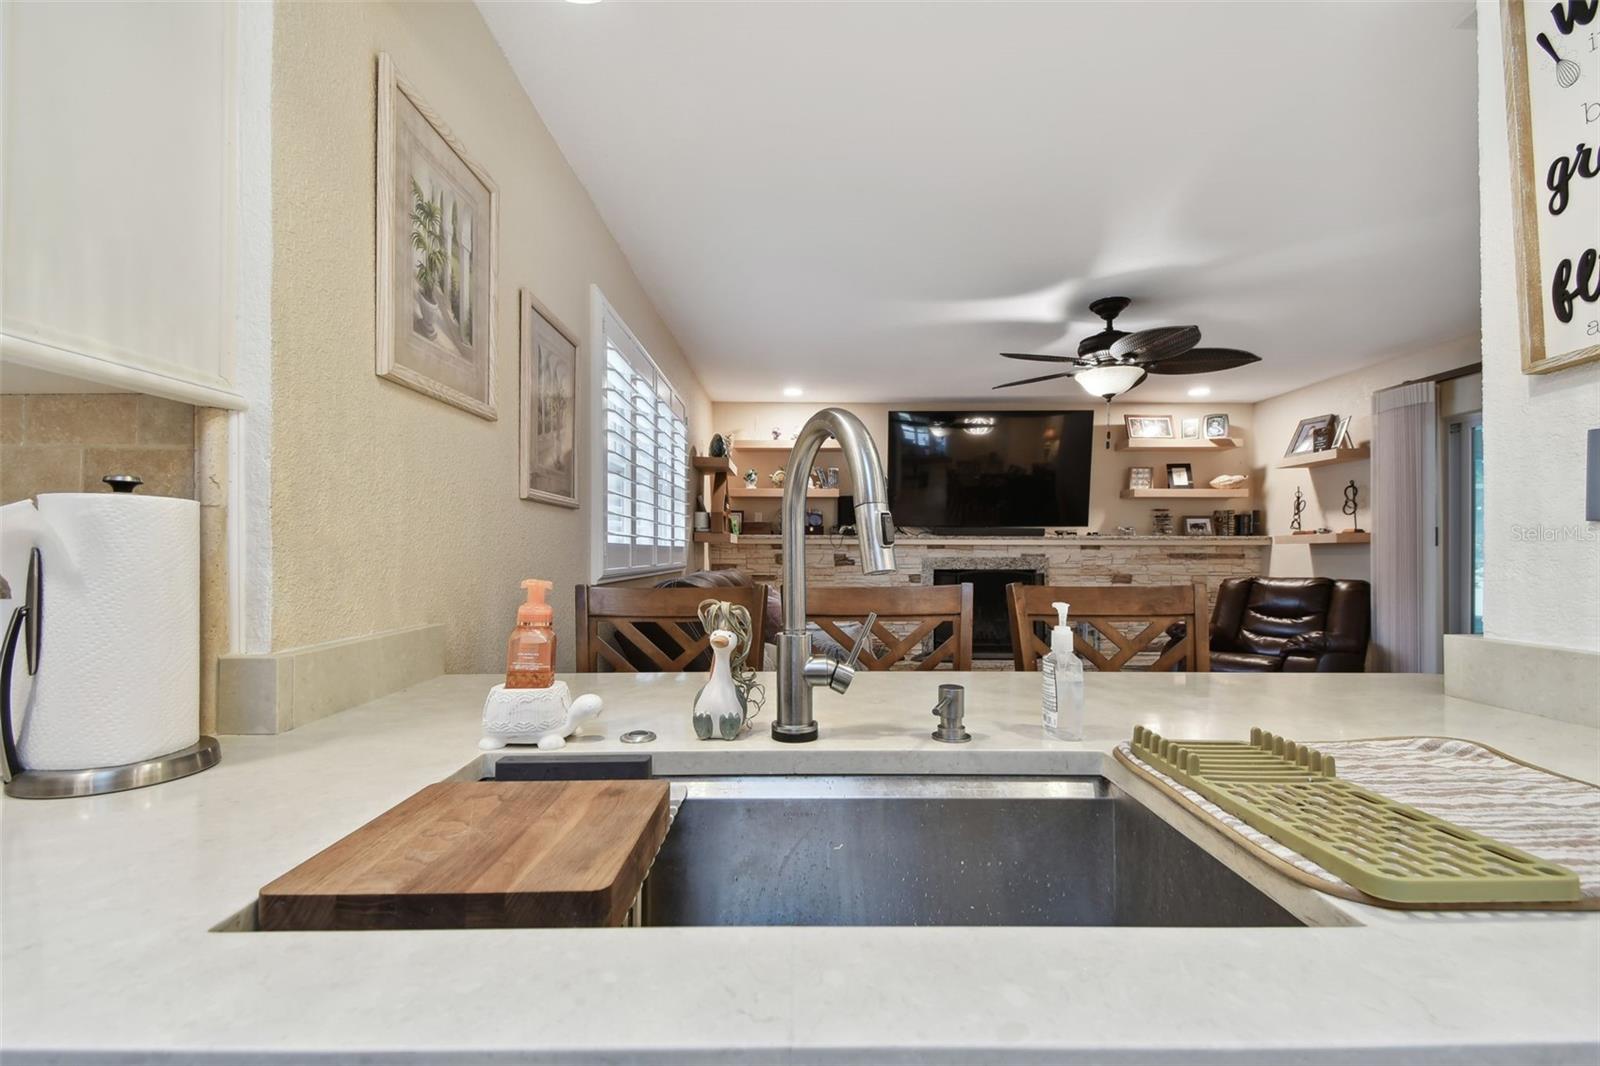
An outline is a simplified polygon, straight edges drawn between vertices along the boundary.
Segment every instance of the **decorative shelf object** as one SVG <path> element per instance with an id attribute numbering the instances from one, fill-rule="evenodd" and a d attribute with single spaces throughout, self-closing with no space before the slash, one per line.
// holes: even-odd
<path id="1" fill-rule="evenodd" d="M 759 487 L 753 488 L 729 484 L 729 496 L 737 497 L 782 498 L 784 491 L 782 487 L 764 488 Z M 812 488 L 807 489 L 806 495 L 807 499 L 828 498 L 839 498 L 840 490 L 836 488 Z"/>
<path id="2" fill-rule="evenodd" d="M 1370 460 L 1370 447 L 1366 445 L 1361 446 L 1313 451 L 1285 457 L 1276 463 L 1277 468 L 1292 468 L 1313 467 L 1348 462 Z"/>
<path id="3" fill-rule="evenodd" d="M 1233 436 L 1207 439 L 1129 438 L 1125 429 L 1119 429 L 1114 449 L 1121 451 L 1143 451 L 1147 450 L 1204 452 L 1230 449 L 1242 446 L 1242 439 Z"/>
<path id="4" fill-rule="evenodd" d="M 1232 489 L 1198 488 L 1130 488 L 1121 490 L 1121 499 L 1249 499 L 1250 489 L 1241 487 Z"/>
<path id="5" fill-rule="evenodd" d="M 1272 540 L 1276 544 L 1326 545 L 1333 544 L 1369 544 L 1371 540 L 1371 531 L 1344 531 L 1346 532 L 1275 535 Z"/>

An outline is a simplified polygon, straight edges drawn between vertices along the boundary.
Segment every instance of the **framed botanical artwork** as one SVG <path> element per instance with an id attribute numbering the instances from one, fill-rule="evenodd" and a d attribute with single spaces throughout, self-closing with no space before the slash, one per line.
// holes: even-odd
<path id="1" fill-rule="evenodd" d="M 1128 439 L 1175 439 L 1173 416 L 1168 415 L 1148 416 L 1128 415 L 1124 418 Z"/>
<path id="2" fill-rule="evenodd" d="M 1204 428 L 1205 439 L 1211 440 L 1228 438 L 1230 426 L 1229 416 L 1223 413 L 1205 415 Z"/>
<path id="3" fill-rule="evenodd" d="M 378 56 L 376 374 L 490 420 L 497 418 L 494 394 L 498 191 L 493 182 L 410 84 L 399 77 L 388 54 Z"/>
<path id="4" fill-rule="evenodd" d="M 1185 536 L 1211 536 L 1215 532 L 1212 516 L 1184 516 L 1182 520 L 1182 531 Z"/>
<path id="5" fill-rule="evenodd" d="M 1594 125 L 1600 112 L 1593 88 L 1600 75 L 1600 49 L 1596 45 L 1595 3 L 1576 0 L 1560 3 L 1500 0 L 1512 190 L 1515 263 L 1521 339 L 1521 367 L 1524 373 L 1547 373 L 1600 359 L 1600 266 L 1600 202 L 1586 178 L 1594 177 Z"/>
<path id="6" fill-rule="evenodd" d="M 1196 440 L 1201 439 L 1201 430 L 1202 420 L 1198 417 L 1183 417 L 1180 422 L 1180 438 L 1186 440 Z"/>
<path id="7" fill-rule="evenodd" d="M 521 498 L 578 508 L 575 430 L 577 410 L 578 348 L 575 337 L 544 310 L 526 289 L 521 293 L 519 362 L 520 368 L 519 486 Z"/>
<path id="8" fill-rule="evenodd" d="M 1185 463 L 1175 463 L 1166 465 L 1168 487 L 1174 489 L 1183 488 L 1194 488 L 1194 483 L 1191 464 Z"/>
<path id="9" fill-rule="evenodd" d="M 1297 426 L 1285 455 L 1290 456 L 1328 449 L 1331 445 L 1335 425 L 1337 420 L 1333 414 L 1302 419 Z"/>

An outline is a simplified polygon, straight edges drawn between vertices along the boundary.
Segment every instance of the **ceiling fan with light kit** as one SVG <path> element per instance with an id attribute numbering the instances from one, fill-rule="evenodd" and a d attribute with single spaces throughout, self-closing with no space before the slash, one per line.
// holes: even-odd
<path id="1" fill-rule="evenodd" d="M 1115 296 L 1097 299 L 1088 306 L 1091 312 L 1105 321 L 1104 329 L 1080 341 L 1077 356 L 1045 354 L 1001 353 L 1003 358 L 1063 364 L 1069 368 L 1058 372 L 1008 382 L 992 387 L 1000 389 L 1071 377 L 1088 393 L 1109 402 L 1144 382 L 1149 374 L 1182 375 L 1209 373 L 1232 369 L 1260 361 L 1260 356 L 1239 349 L 1198 347 L 1201 335 L 1197 326 L 1166 326 L 1131 332 L 1115 329 L 1115 320 L 1132 302 L 1129 297 Z"/>

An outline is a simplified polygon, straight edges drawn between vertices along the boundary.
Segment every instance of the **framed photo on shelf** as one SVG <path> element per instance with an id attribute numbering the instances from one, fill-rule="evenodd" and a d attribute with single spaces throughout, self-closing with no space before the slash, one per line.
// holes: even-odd
<path id="1" fill-rule="evenodd" d="M 1204 434 L 1206 439 L 1211 440 L 1225 438 L 1229 436 L 1230 423 L 1228 414 L 1223 413 L 1205 415 L 1204 426 Z"/>
<path id="2" fill-rule="evenodd" d="M 1184 516 L 1182 520 L 1182 531 L 1184 536 L 1211 536 L 1215 533 L 1212 516 Z"/>
<path id="3" fill-rule="evenodd" d="M 1128 489 L 1145 489 L 1153 487 L 1153 467 L 1133 467 L 1128 469 Z"/>
<path id="4" fill-rule="evenodd" d="M 1202 438 L 1202 419 L 1196 416 L 1182 418 L 1180 422 L 1180 434 L 1182 440 L 1197 440 Z"/>
<path id="5" fill-rule="evenodd" d="M 1337 420 L 1336 416 L 1331 414 L 1302 419 L 1297 426 L 1285 455 L 1290 456 L 1330 449 L 1335 424 Z"/>
<path id="6" fill-rule="evenodd" d="M 1334 449 L 1353 446 L 1353 442 L 1350 437 L 1349 428 L 1352 416 L 1348 415 L 1338 416 L 1332 436 L 1332 442 L 1330 446 Z"/>
<path id="7" fill-rule="evenodd" d="M 575 427 L 577 408 L 577 343 L 572 334 L 558 325 L 527 290 L 523 289 L 520 326 L 519 488 L 521 498 L 578 508 Z"/>
<path id="8" fill-rule="evenodd" d="M 411 85 L 399 77 L 388 54 L 378 54 L 376 182 L 376 374 L 491 421 L 497 418 L 494 391 L 495 367 L 496 251 L 499 203 L 497 186 Z"/>
<path id="9" fill-rule="evenodd" d="M 1153 415 L 1149 416 L 1127 415 L 1124 420 L 1128 438 L 1132 440 L 1161 439 L 1175 439 L 1174 420 L 1171 415 Z"/>
<path id="10" fill-rule="evenodd" d="M 727 533 L 734 535 L 738 535 L 743 531 L 744 519 L 744 511 L 739 509 L 730 509 L 727 513 Z"/>
<path id="11" fill-rule="evenodd" d="M 1169 488 L 1180 489 L 1194 488 L 1194 484 L 1191 464 L 1185 463 L 1166 464 L 1167 483 Z"/>

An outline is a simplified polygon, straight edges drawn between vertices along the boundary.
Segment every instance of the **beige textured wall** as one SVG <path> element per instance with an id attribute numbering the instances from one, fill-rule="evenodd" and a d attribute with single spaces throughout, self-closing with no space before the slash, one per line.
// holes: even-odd
<path id="1" fill-rule="evenodd" d="M 99 479 L 110 473 L 131 473 L 143 479 L 143 494 L 195 498 L 195 408 L 173 401 L 128 393 L 106 394 L 74 393 L 70 394 L 15 394 L 0 396 L 0 505 L 47 492 L 87 492 L 110 491 Z"/>
<path id="2" fill-rule="evenodd" d="M 1358 444 L 1371 443 L 1371 396 L 1376 391 L 1478 362 L 1477 337 L 1468 336 L 1392 358 L 1258 403 L 1253 416 L 1257 431 L 1251 446 L 1269 534 L 1289 534 L 1295 488 L 1300 488 L 1309 500 L 1302 521 L 1305 529 L 1325 527 L 1339 531 L 1349 527 L 1349 518 L 1342 513 L 1345 485 L 1353 478 L 1358 484 L 1361 528 L 1372 530 L 1370 462 L 1352 462 L 1307 469 L 1277 469 L 1275 463 L 1284 456 L 1299 420 L 1325 414 L 1352 415 L 1351 435 Z M 1370 580 L 1370 547 L 1361 545 L 1273 545 L 1270 573 L 1276 576 L 1316 576 Z M 1453 404 L 1461 410 L 1471 410 L 1466 387 L 1458 385 L 1449 392 Z"/>
<path id="3" fill-rule="evenodd" d="M 273 597 L 274 650 L 431 622 L 445 624 L 447 671 L 503 670 L 504 643 L 525 576 L 554 579 L 563 669 L 572 665 L 572 587 L 587 578 L 590 506 L 574 511 L 519 499 L 517 488 L 518 290 L 526 286 L 581 340 L 588 334 L 588 285 L 596 282 L 670 376 L 690 407 L 691 440 L 708 437 L 709 404 L 697 379 L 578 180 L 569 168 L 472 4 L 281 3 L 276 6 L 273 83 Z M 375 68 L 383 50 L 497 183 L 500 193 L 496 394 L 500 418 L 492 423 L 374 376 L 374 299 Z M 589 458 L 587 419 L 579 422 L 580 457 Z"/>
<path id="4" fill-rule="evenodd" d="M 1156 487 L 1165 484 L 1167 462 L 1189 462 L 1197 485 L 1204 485 L 1220 473 L 1250 473 L 1250 447 L 1208 452 L 1117 451 L 1104 449 L 1106 404 L 999 403 L 937 404 L 830 404 L 821 400 L 814 402 L 750 404 L 718 401 L 712 406 L 712 432 L 736 432 L 739 438 L 770 439 L 771 430 L 778 427 L 786 440 L 818 408 L 837 405 L 859 416 L 874 438 L 887 465 L 888 411 L 956 409 L 1095 410 L 1096 428 L 1091 466 L 1089 528 L 1110 535 L 1120 525 L 1133 525 L 1139 534 L 1149 533 L 1154 508 L 1167 505 L 1177 526 L 1183 514 L 1208 515 L 1221 506 L 1241 512 L 1255 505 L 1250 501 L 1122 500 L 1119 494 L 1127 485 L 1129 467 L 1153 466 Z M 1127 414 L 1171 414 L 1176 418 L 1228 413 L 1231 433 L 1249 443 L 1252 435 L 1252 405 L 1131 403 L 1112 405 L 1111 423 L 1119 427 Z M 735 442 L 735 455 L 743 469 L 754 465 L 764 477 L 770 467 L 778 464 L 772 453 L 740 455 Z M 761 510 L 769 521 L 777 515 L 779 500 L 748 501 L 745 506 L 747 520 Z M 831 501 L 819 501 L 826 522 L 834 521 Z M 843 465 L 835 458 L 818 465 Z"/>

